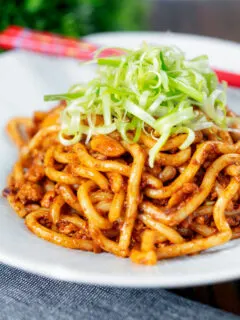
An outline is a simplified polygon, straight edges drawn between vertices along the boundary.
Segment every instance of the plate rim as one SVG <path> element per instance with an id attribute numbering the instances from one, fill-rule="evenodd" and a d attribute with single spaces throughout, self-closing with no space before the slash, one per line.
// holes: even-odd
<path id="1" fill-rule="evenodd" d="M 219 37 L 215 37 L 197 34 L 191 33 L 185 33 L 169 31 L 111 31 L 107 32 L 100 32 L 92 33 L 81 38 L 82 39 L 89 41 L 89 39 L 95 38 L 99 38 L 107 36 L 111 36 L 122 35 L 124 34 L 128 36 L 133 36 L 142 34 L 143 35 L 158 35 L 167 36 L 167 35 L 175 37 L 189 38 L 193 39 L 195 38 L 203 40 L 214 40 L 220 43 L 230 44 L 240 48 L 240 44 L 236 41 L 225 39 Z"/>
<path id="2" fill-rule="evenodd" d="M 199 273 L 199 277 L 192 277 L 190 281 L 184 275 L 180 277 L 176 277 L 173 282 L 168 276 L 165 281 L 161 278 L 159 282 L 157 277 L 153 275 L 149 275 L 145 277 L 124 275 L 126 276 L 108 274 L 103 277 L 96 272 L 86 273 L 82 271 L 71 274 L 71 272 L 65 272 L 69 269 L 64 267 L 59 267 L 55 270 L 52 268 L 46 268 L 42 265 L 37 265 L 32 261 L 24 261 L 10 256 L 6 256 L 0 252 L 0 262 L 20 270 L 56 280 L 74 283 L 97 285 L 107 287 L 137 288 L 147 289 L 148 288 L 156 288 L 169 289 L 207 285 L 222 283 L 240 278 L 240 269 L 238 265 L 231 269 L 231 273 L 226 269 L 220 272 L 213 271 L 208 273 Z M 139 265 L 140 268 L 146 266 Z M 152 266 L 148 267 L 152 269 Z M 52 245 L 56 245 L 51 243 L 50 243 Z"/>

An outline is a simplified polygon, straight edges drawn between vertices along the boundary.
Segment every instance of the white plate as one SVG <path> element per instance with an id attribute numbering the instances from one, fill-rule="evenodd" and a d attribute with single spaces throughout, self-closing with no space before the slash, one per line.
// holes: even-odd
<path id="1" fill-rule="evenodd" d="M 0 231 L 0 261 L 22 269 L 43 275 L 63 280 L 106 285 L 136 287 L 165 287 L 165 288 L 206 284 L 233 279 L 240 277 L 240 240 L 233 241 L 223 246 L 195 256 L 162 261 L 152 267 L 134 265 L 127 259 L 118 258 L 110 254 L 95 254 L 65 249 L 39 239 L 27 230 L 23 221 L 10 209 L 5 200 L 1 198 Z M 72 83 L 89 79 L 93 74 L 93 66 L 79 67 L 76 61 L 69 59 L 59 59 L 17 51 L 0 55 L 0 101 L 1 105 L 0 130 L 1 151 L 0 166 L 0 189 L 5 186 L 6 177 L 17 157 L 17 152 L 4 133 L 4 125 L 10 116 L 29 115 L 35 110 L 50 107 L 43 103 L 43 94 L 61 92 L 67 90 Z M 140 33 L 118 34 L 94 35 L 88 38 L 93 42 L 107 44 L 133 46 L 144 40 L 154 43 L 173 43 L 189 52 L 190 56 L 202 53 L 209 53 L 214 66 L 235 71 L 240 69 L 239 61 L 240 51 L 240 46 L 234 43 L 206 38 L 182 35 L 155 33 Z M 236 110 L 239 106 L 240 96 L 238 91 L 231 90 L 229 97 L 229 106 Z"/>

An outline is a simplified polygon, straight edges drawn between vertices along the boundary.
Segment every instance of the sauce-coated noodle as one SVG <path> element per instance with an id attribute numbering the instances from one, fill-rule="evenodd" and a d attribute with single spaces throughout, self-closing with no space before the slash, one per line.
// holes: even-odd
<path id="1" fill-rule="evenodd" d="M 59 108 L 55 108 L 46 113 L 36 113 L 34 118 L 15 118 L 8 123 L 7 132 L 20 150 L 19 158 L 8 178 L 7 186 L 2 193 L 20 217 L 24 218 L 28 229 L 41 238 L 64 247 L 97 252 L 105 251 L 121 257 L 130 257 L 133 262 L 153 265 L 160 259 L 192 254 L 222 244 L 233 238 L 240 237 L 240 142 L 228 132 L 208 129 L 196 132 L 195 142 L 185 150 L 179 150 L 187 135 L 182 133 L 171 137 L 157 155 L 154 168 L 149 168 L 147 154 L 156 141 L 149 135 L 142 133 L 139 142 L 134 144 L 123 142 L 118 134 L 94 136 L 86 146 L 84 138 L 73 146 L 62 146 L 58 140 L 59 126 L 59 112 L 65 107 L 62 103 Z"/>

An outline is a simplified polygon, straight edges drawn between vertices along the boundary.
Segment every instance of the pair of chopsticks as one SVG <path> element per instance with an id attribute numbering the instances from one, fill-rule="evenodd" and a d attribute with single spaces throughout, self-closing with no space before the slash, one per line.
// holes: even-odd
<path id="1" fill-rule="evenodd" d="M 17 48 L 47 54 L 58 56 L 72 57 L 78 59 L 85 61 L 93 59 L 95 53 L 99 48 L 97 45 L 89 43 L 85 41 L 67 37 L 65 37 L 47 32 L 41 32 L 27 29 L 17 26 L 10 26 L 0 34 L 0 48 L 7 49 L 12 49 Z M 214 69 L 218 77 L 219 81 L 226 81 L 229 86 L 240 87 L 240 74 L 221 70 Z M 122 54 L 119 50 L 107 48 L 101 52 L 101 56 L 109 56 Z"/>

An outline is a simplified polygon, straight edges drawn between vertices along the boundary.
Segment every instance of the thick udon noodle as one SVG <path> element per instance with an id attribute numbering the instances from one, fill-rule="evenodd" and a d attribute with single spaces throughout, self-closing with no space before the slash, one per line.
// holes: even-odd
<path id="1" fill-rule="evenodd" d="M 150 135 L 142 133 L 139 143 L 131 144 L 124 142 L 116 131 L 106 136 L 94 136 L 87 145 L 82 141 L 72 146 L 65 147 L 58 142 L 58 133 L 60 128 L 59 119 L 60 111 L 66 106 L 62 103 L 48 112 L 36 112 L 33 118 L 14 118 L 8 124 L 7 129 L 8 133 L 20 150 L 19 158 L 14 167 L 3 193 L 19 216 L 25 219 L 26 226 L 37 236 L 64 247 L 96 252 L 106 251 L 121 257 L 130 257 L 135 263 L 155 264 L 158 259 L 170 258 L 195 253 L 227 242 L 231 239 L 239 237 L 240 233 L 239 183 L 240 173 L 240 142 L 236 136 L 224 131 L 209 129 L 197 132 L 194 143 L 184 151 L 178 149 L 186 138 L 186 134 L 179 134 L 170 138 L 156 158 L 154 168 L 148 167 L 148 151 L 155 142 Z"/>

